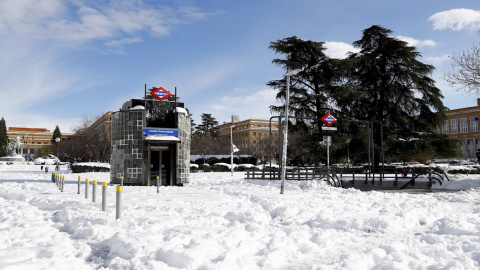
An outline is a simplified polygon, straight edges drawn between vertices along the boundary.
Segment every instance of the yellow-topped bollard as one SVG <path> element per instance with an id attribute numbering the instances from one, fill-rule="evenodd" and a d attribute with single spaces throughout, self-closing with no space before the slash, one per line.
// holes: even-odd
<path id="1" fill-rule="evenodd" d="M 88 199 L 88 191 L 89 181 L 88 177 L 85 181 L 85 199 Z"/>
<path id="2" fill-rule="evenodd" d="M 81 186 L 80 182 L 81 178 L 82 177 L 78 176 L 78 184 L 77 182 L 78 189 L 77 194 L 80 194 L 80 184 Z"/>
<path id="3" fill-rule="evenodd" d="M 120 219 L 122 215 L 121 214 L 122 207 L 121 205 L 122 195 L 122 191 L 123 187 L 121 186 L 116 186 L 116 219 Z"/>
<path id="4" fill-rule="evenodd" d="M 108 184 L 107 182 L 103 182 L 102 185 L 102 211 L 106 211 L 107 197 L 107 188 Z"/>

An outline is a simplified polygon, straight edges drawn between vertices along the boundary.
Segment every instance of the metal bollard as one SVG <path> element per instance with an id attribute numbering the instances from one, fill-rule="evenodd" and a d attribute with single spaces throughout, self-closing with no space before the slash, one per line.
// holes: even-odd
<path id="1" fill-rule="evenodd" d="M 88 188 L 89 184 L 87 183 L 89 183 L 89 179 L 88 178 L 84 181 L 86 182 L 85 187 L 85 199 L 88 199 Z"/>
<path id="2" fill-rule="evenodd" d="M 123 186 L 123 176 L 120 177 L 121 181 L 121 186 Z"/>
<path id="3" fill-rule="evenodd" d="M 103 182 L 102 185 L 102 211 L 106 211 L 107 197 L 107 182 Z"/>
<path id="4" fill-rule="evenodd" d="M 78 178 L 78 190 L 77 194 L 80 194 L 80 185 L 81 187 L 80 181 L 81 177 L 79 175 Z"/>
<path id="5" fill-rule="evenodd" d="M 122 205 L 121 207 L 122 193 L 122 186 L 116 186 L 116 219 L 120 219 L 122 215 L 121 216 Z"/>
<path id="6" fill-rule="evenodd" d="M 157 193 L 159 193 L 159 176 L 156 176 L 157 184 Z"/>
<path id="7" fill-rule="evenodd" d="M 62 176 L 61 185 L 61 192 L 64 192 L 64 188 L 65 176 Z"/>
<path id="8" fill-rule="evenodd" d="M 93 180 L 92 185 L 93 185 L 92 194 L 92 202 L 94 202 L 95 204 L 96 200 L 96 191 L 97 181 L 95 180 Z"/>

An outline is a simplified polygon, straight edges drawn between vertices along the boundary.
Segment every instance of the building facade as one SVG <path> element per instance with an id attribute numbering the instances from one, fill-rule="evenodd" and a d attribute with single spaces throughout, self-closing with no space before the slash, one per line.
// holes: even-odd
<path id="1" fill-rule="evenodd" d="M 445 114 L 447 118 L 441 127 L 437 127 L 437 133 L 448 134 L 451 139 L 458 140 L 461 146 L 461 150 L 464 158 L 469 158 L 476 159 L 476 152 L 480 147 L 480 134 L 478 125 L 478 121 L 480 117 L 480 99 L 477 99 L 477 106 L 456 109 L 447 111 Z"/>
<path id="2" fill-rule="evenodd" d="M 89 126 L 83 129 L 77 130 L 77 135 L 83 138 L 86 145 L 85 149 L 87 152 L 88 160 L 91 161 L 109 162 L 111 155 L 111 118 L 114 111 L 108 111 L 101 116 L 94 122 Z"/>
<path id="3" fill-rule="evenodd" d="M 15 127 L 9 127 L 7 131 L 8 139 L 10 140 L 19 137 L 23 145 L 22 154 L 26 161 L 32 160 L 36 150 L 41 148 L 44 146 L 50 146 L 53 134 L 50 130 L 43 128 L 37 128 Z M 69 133 L 62 133 L 62 141 L 67 141 L 72 140 L 73 134 Z"/>
<path id="4" fill-rule="evenodd" d="M 264 151 L 269 148 L 270 138 L 272 138 L 272 144 L 275 145 L 277 144 L 279 130 L 278 127 L 278 121 L 273 121 L 257 119 L 249 119 L 240 121 L 239 116 L 233 114 L 231 123 L 224 123 L 218 127 L 220 139 L 230 142 L 229 141 L 232 132 L 233 139 L 233 143 L 241 152 L 248 154 L 254 154 L 260 151 Z"/>
<path id="5" fill-rule="evenodd" d="M 120 184 L 122 176 L 124 185 L 156 185 L 156 178 L 159 177 L 160 185 L 182 185 L 189 182 L 190 164 L 190 143 L 191 137 L 190 118 L 182 103 L 167 101 L 133 99 L 126 102 L 119 111 L 112 114 L 111 139 L 111 183 Z"/>

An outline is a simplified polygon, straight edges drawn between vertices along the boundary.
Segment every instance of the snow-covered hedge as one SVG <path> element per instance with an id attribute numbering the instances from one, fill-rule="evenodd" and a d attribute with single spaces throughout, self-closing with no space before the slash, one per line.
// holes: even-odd
<path id="1" fill-rule="evenodd" d="M 53 155 L 50 154 L 50 155 L 43 157 L 34 159 L 33 161 L 35 165 L 55 165 L 57 162 L 57 158 Z"/>
<path id="2" fill-rule="evenodd" d="M 96 172 L 110 172 L 110 164 L 106 163 L 101 163 L 95 162 L 89 163 L 91 162 L 86 162 L 84 163 L 74 163 L 71 167 L 73 173 L 77 173 Z"/>

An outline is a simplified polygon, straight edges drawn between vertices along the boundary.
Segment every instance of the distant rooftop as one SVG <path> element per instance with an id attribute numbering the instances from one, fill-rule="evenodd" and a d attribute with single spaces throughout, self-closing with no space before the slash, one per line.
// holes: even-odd
<path id="1" fill-rule="evenodd" d="M 8 130 L 11 131 L 28 132 L 51 132 L 47 129 L 43 128 L 34 128 L 16 127 L 9 127 Z"/>

